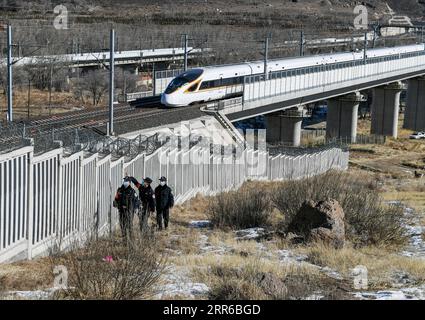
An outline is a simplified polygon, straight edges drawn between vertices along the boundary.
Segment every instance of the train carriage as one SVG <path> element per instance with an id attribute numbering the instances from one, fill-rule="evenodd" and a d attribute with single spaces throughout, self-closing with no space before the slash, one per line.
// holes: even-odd
<path id="1" fill-rule="evenodd" d="M 170 107 L 181 107 L 199 103 L 235 97 L 243 95 L 245 76 L 258 75 L 259 79 L 263 78 L 265 65 L 263 61 L 256 61 L 237 64 L 194 68 L 183 73 L 174 78 L 161 96 L 161 103 Z M 339 82 L 346 78 L 348 70 L 360 75 L 361 68 L 364 58 L 364 52 L 348 52 L 314 56 L 271 60 L 267 61 L 267 72 L 271 80 L 284 77 L 293 77 L 294 81 L 285 81 L 285 89 L 288 93 L 308 84 L 310 87 L 329 82 Z M 367 51 L 367 58 L 375 72 L 385 72 L 385 70 L 377 70 L 381 67 L 377 62 L 390 61 L 403 55 L 414 54 L 418 52 L 424 52 L 424 44 L 388 48 L 371 49 Z M 351 66 L 358 68 L 347 68 Z"/>

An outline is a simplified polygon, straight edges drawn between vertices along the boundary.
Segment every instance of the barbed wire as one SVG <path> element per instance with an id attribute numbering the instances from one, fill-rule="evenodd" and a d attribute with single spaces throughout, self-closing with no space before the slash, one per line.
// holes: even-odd
<path id="1" fill-rule="evenodd" d="M 295 147 L 289 144 L 282 143 L 276 144 L 268 144 L 267 149 L 270 155 L 273 156 L 281 155 L 296 156 L 312 154 L 323 151 L 329 150 L 335 148 L 341 149 L 344 151 L 349 151 L 349 144 L 346 139 L 333 139 L 335 140 L 330 140 L 323 143 L 319 145 L 311 146 L 301 146 Z"/>
<path id="2" fill-rule="evenodd" d="M 159 142 L 158 134 L 150 135 L 140 135 L 132 139 L 106 136 L 93 128 L 77 128 L 60 130 L 56 129 L 52 129 L 47 131 L 41 131 L 34 127 L 27 127 L 22 123 L 0 123 L 0 153 L 6 153 L 32 144 L 34 148 L 34 153 L 37 155 L 62 147 L 66 153 L 71 154 L 81 151 L 86 151 L 92 153 L 111 154 L 115 157 L 125 157 L 131 159 L 142 153 L 151 154 L 165 142 Z"/>

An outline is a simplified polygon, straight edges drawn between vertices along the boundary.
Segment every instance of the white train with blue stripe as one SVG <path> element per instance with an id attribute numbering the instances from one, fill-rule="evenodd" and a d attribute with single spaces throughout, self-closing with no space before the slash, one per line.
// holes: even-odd
<path id="1" fill-rule="evenodd" d="M 178 107 L 235 97 L 243 95 L 243 86 L 245 76 L 256 75 L 264 75 L 264 61 L 256 61 L 238 64 L 214 66 L 199 68 L 195 68 L 182 73 L 172 80 L 164 92 L 161 96 L 161 103 L 167 106 L 174 107 Z M 337 68 L 346 64 L 360 64 L 364 63 L 364 52 L 355 52 L 339 53 L 304 57 L 269 60 L 267 64 L 267 72 L 271 78 L 276 73 L 289 70 L 295 72 L 307 68 L 311 68 L 319 72 L 326 66 L 332 66 Z M 411 45 L 389 48 L 369 49 L 367 52 L 367 59 L 382 61 L 390 60 L 401 57 L 425 52 L 424 44 Z"/>

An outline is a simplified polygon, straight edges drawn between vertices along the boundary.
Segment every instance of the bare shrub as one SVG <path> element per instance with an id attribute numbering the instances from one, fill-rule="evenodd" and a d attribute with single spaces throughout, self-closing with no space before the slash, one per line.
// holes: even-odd
<path id="1" fill-rule="evenodd" d="M 278 184 L 272 194 L 272 201 L 275 207 L 283 213 L 284 217 L 282 227 L 284 232 L 305 200 L 322 201 L 328 199 L 334 199 L 338 201 L 344 210 L 346 221 L 346 233 L 349 239 L 356 245 L 400 245 L 406 242 L 405 229 L 403 225 L 403 211 L 400 207 L 384 204 L 373 182 L 367 179 L 340 172 L 330 172 L 323 175 L 297 181 L 291 181 Z"/>
<path id="2" fill-rule="evenodd" d="M 5 287 L 6 287 L 5 282 L 5 276 L 0 275 L 0 298 L 4 295 Z"/>
<path id="3" fill-rule="evenodd" d="M 268 224 L 271 212 L 271 208 L 268 194 L 264 191 L 255 189 L 243 188 L 238 191 L 225 192 L 211 198 L 208 205 L 207 212 L 213 226 L 223 228 L 239 229 L 263 226 Z"/>
<path id="4" fill-rule="evenodd" d="M 284 274 L 277 274 L 269 271 L 265 271 L 258 259 L 257 261 L 247 265 L 239 269 L 221 266 L 216 266 L 211 268 L 211 274 L 216 277 L 216 281 L 210 286 L 209 298 L 215 300 L 303 300 L 314 295 L 319 295 L 324 299 L 353 299 L 348 293 L 350 287 L 341 281 L 327 277 L 327 276 L 311 270 L 299 267 L 294 267 L 288 268 Z"/>
<path id="5" fill-rule="evenodd" d="M 108 238 L 90 240 L 81 248 L 75 248 L 61 257 L 55 259 L 55 264 L 61 264 L 67 266 L 69 273 L 68 288 L 62 292 L 64 298 L 79 299 L 98 299 L 125 300 L 147 298 L 152 295 L 153 286 L 158 280 L 165 265 L 165 258 L 150 245 L 154 239 L 147 235 L 142 238 L 137 238 L 128 247 L 121 241 Z"/>

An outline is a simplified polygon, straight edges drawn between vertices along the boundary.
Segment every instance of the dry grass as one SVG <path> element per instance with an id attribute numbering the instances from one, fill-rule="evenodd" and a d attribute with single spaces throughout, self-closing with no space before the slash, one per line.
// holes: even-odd
<path id="1" fill-rule="evenodd" d="M 172 234 L 162 234 L 158 235 L 157 243 L 159 248 L 157 250 L 167 252 L 173 252 L 179 254 L 192 254 L 198 251 L 197 241 L 200 235 L 200 231 L 195 229 L 188 229 L 184 231 L 179 232 L 175 227 Z"/>
<path id="2" fill-rule="evenodd" d="M 39 258 L 39 259 L 28 261 L 17 262 L 9 264 L 0 264 L 0 277 L 1 281 L 0 286 L 5 290 L 36 290 L 53 286 L 53 271 L 48 258 Z"/>
<path id="3" fill-rule="evenodd" d="M 327 266 L 337 271 L 347 279 L 351 278 L 351 270 L 357 266 L 361 265 L 367 267 L 368 271 L 368 277 L 370 289 L 375 290 L 383 289 L 392 287 L 394 282 L 393 278 L 396 273 L 405 272 L 418 284 L 425 282 L 425 260 L 408 257 L 404 257 L 390 251 L 385 248 L 373 246 L 374 247 L 355 248 L 348 246 L 340 250 L 336 250 L 320 244 L 313 244 L 297 249 L 302 253 L 308 255 L 310 262 L 322 266 Z"/>
<path id="4" fill-rule="evenodd" d="M 201 195 L 197 195 L 197 196 L 185 202 L 184 204 L 173 207 L 170 217 L 171 221 L 178 224 L 187 224 L 193 220 L 204 220 L 209 218 L 207 214 L 208 210 L 208 198 Z"/>
<path id="5" fill-rule="evenodd" d="M 31 92 L 30 117 L 46 116 L 50 114 L 56 114 L 66 112 L 72 110 L 73 107 L 80 107 L 82 104 L 75 100 L 71 92 L 52 92 L 51 110 L 48 106 L 48 92 L 32 88 Z M 26 119 L 28 112 L 28 102 L 27 91 L 16 89 L 14 97 L 14 114 L 17 119 Z M 0 110 L 6 110 L 6 103 L 2 96 L 0 96 Z"/>
<path id="6" fill-rule="evenodd" d="M 322 274 L 318 270 L 307 265 L 284 264 L 272 259 L 267 259 L 258 254 L 254 255 L 236 255 L 193 257 L 188 262 L 195 266 L 193 272 L 197 280 L 207 284 L 211 289 L 208 298 L 219 300 L 262 300 L 271 299 L 275 300 L 302 299 L 319 292 L 327 298 L 348 298 L 344 295 L 348 290 L 344 283 L 333 280 Z"/>
<path id="7" fill-rule="evenodd" d="M 314 137 L 312 136 L 305 136 L 307 137 L 302 137 L 301 141 L 301 145 L 305 147 L 314 147 L 319 145 L 323 145 L 325 142 L 326 141 L 325 136 Z"/>

